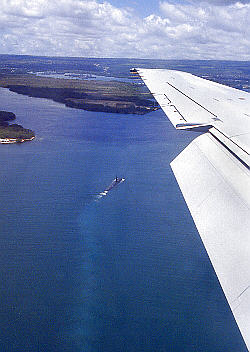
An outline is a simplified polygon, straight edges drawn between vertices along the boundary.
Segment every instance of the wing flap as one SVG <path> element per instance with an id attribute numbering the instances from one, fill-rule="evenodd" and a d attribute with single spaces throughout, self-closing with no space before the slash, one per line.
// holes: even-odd
<path id="1" fill-rule="evenodd" d="M 249 233 L 250 223 L 250 209 L 249 194 L 250 190 L 249 171 L 211 136 L 204 134 L 193 141 L 171 164 L 173 171 L 204 244 L 237 323 L 249 349 L 250 346 L 250 260 L 250 237 Z"/>

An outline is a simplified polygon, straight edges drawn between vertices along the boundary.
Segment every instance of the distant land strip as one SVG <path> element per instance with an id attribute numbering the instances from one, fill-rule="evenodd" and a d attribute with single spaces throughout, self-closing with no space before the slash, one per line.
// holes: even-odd
<path id="1" fill-rule="evenodd" d="M 144 93 L 136 86 L 130 83 L 111 81 L 97 81 L 81 80 L 41 77 L 31 74 L 0 74 L 0 86 L 8 89 L 14 92 L 32 97 L 47 98 L 64 104 L 69 107 L 91 111 L 114 113 L 133 114 L 137 114 L 141 115 L 159 109 L 150 93 Z"/>

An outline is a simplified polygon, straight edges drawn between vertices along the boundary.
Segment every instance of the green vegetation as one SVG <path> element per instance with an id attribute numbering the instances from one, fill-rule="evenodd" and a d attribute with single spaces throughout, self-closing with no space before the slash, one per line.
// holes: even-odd
<path id="1" fill-rule="evenodd" d="M 14 74 L 4 75 L 0 75 L 0 86 L 7 88 L 15 92 L 33 97 L 38 97 L 51 99 L 55 101 L 63 103 L 68 106 L 91 111 L 97 111 L 121 113 L 144 114 L 156 109 L 155 102 L 151 100 L 152 98 L 151 94 L 142 92 L 139 87 L 128 83 L 112 81 L 91 81 L 85 80 L 63 79 L 40 77 L 30 74 Z"/>
<path id="2" fill-rule="evenodd" d="M 21 126 L 17 124 L 12 124 L 14 125 L 10 125 L 7 127 L 0 126 L 0 138 L 4 138 L 19 139 L 30 139 L 35 136 L 34 132 L 32 130 L 26 129 Z"/>
<path id="3" fill-rule="evenodd" d="M 13 124 L 9 125 L 8 121 L 13 120 L 16 118 L 15 114 L 11 112 L 4 111 L 0 111 L 0 138 L 3 139 L 8 138 L 12 139 L 23 140 L 30 139 L 35 136 L 34 132 L 31 130 L 23 128 L 22 126 L 17 124 Z"/>

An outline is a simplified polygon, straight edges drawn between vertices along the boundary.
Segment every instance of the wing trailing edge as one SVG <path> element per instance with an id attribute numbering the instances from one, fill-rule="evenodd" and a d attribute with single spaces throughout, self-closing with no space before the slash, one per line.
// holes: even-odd
<path id="1" fill-rule="evenodd" d="M 153 69 L 133 69 L 133 72 L 138 74 L 143 80 L 152 94 L 176 129 L 189 130 L 205 132 L 209 130 L 217 138 L 223 142 L 223 144 L 242 160 L 250 168 L 250 94 L 236 89 L 225 86 L 215 82 L 209 81 L 185 72 L 171 70 Z"/>
<path id="2" fill-rule="evenodd" d="M 168 70 L 148 69 L 133 69 L 133 73 L 139 74 L 165 113 L 176 129 L 200 131 L 205 133 L 198 137 L 182 152 L 172 161 L 171 166 L 215 271 L 228 302 L 249 351 L 250 349 L 250 168 L 250 94 L 242 91 L 200 78 L 184 72 Z"/>
<path id="3" fill-rule="evenodd" d="M 237 323 L 248 348 L 250 349 L 250 234 L 250 206 L 249 198 L 250 182 L 248 170 L 236 159 L 216 140 L 207 133 L 195 139 L 171 164 L 171 166 L 194 221 L 231 309 Z"/>

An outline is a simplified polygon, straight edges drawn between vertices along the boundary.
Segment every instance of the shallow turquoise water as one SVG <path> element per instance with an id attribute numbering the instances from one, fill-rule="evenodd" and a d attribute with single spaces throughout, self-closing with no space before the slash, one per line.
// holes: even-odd
<path id="1" fill-rule="evenodd" d="M 30 98 L 0 89 L 1 109 L 15 112 L 18 117 L 17 122 L 36 130 L 36 141 L 20 145 L 2 145 L 0 152 L 1 163 L 0 176 L 1 211 L 0 216 L 0 263 L 1 295 L 0 320 L 0 350 L 13 352 L 34 351 L 62 352 L 171 351 L 246 351 L 194 225 L 169 166 L 170 161 L 194 138 L 193 134 L 176 132 L 160 111 L 141 116 L 95 113 L 72 109 L 44 99 Z M 116 174 L 127 179 L 101 199 L 96 198 L 111 182 Z"/>

